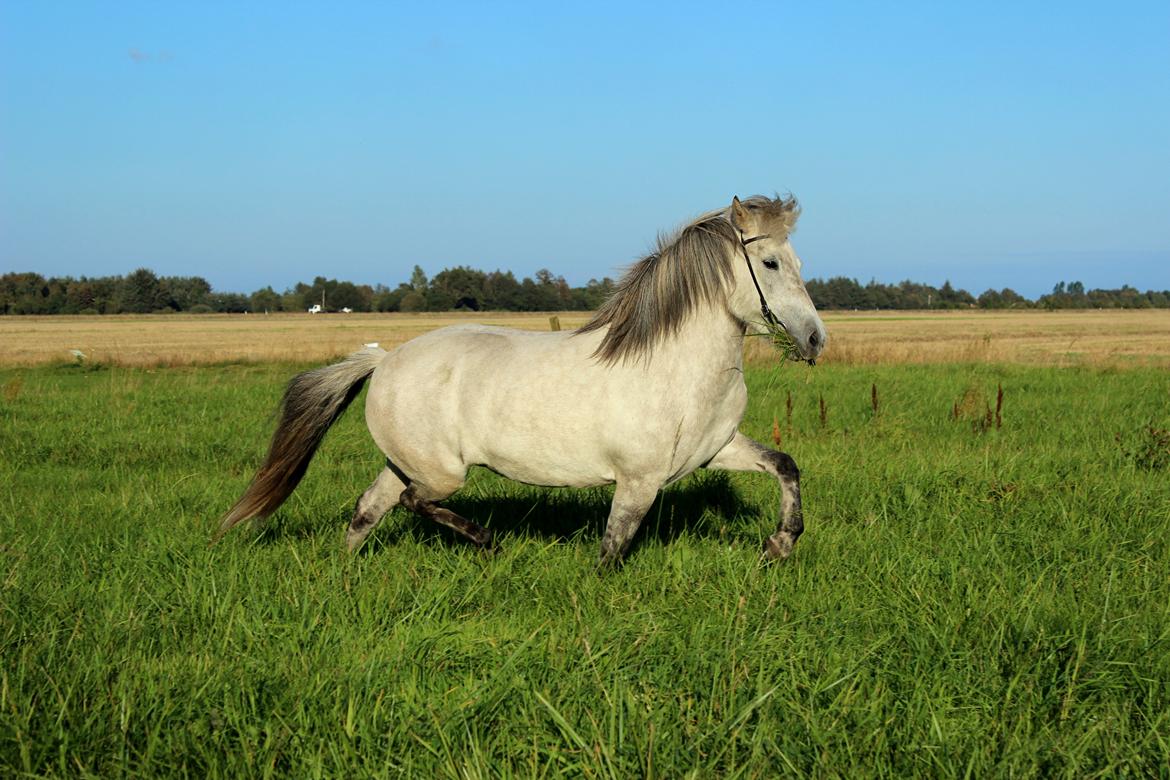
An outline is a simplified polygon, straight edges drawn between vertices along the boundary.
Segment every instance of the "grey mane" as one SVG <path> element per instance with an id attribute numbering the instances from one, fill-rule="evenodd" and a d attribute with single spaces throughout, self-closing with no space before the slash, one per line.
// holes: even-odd
<path id="1" fill-rule="evenodd" d="M 733 250 L 740 240 L 737 231 L 729 219 L 727 209 L 706 213 L 674 233 L 658 237 L 655 250 L 633 264 L 621 278 L 616 289 L 578 334 L 609 327 L 594 356 L 607 364 L 642 358 L 663 338 L 675 334 L 691 312 L 701 305 L 715 303 L 723 296 L 733 277 L 733 263 L 738 256 Z M 747 209 L 762 211 L 771 217 L 782 217 L 790 230 L 800 209 L 793 198 L 753 196 L 741 202 Z"/>

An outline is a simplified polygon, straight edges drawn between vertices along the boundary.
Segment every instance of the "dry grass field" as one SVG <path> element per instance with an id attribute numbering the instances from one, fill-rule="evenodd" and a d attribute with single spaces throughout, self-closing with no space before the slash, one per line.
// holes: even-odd
<path id="1" fill-rule="evenodd" d="M 1020 363 L 1047 365 L 1170 365 L 1170 310 L 1139 310 L 1033 311 L 1005 312 L 969 310 L 942 312 L 877 312 L 829 313 L 824 317 L 831 336 L 825 360 L 843 364 L 885 364 L 975 362 Z"/>
<path id="2" fill-rule="evenodd" d="M 208 315 L 0 317 L 0 366 L 26 366 L 74 361 L 70 350 L 81 350 L 89 361 L 108 365 L 161 366 L 283 361 L 320 362 L 348 353 L 364 343 L 377 341 L 386 349 L 432 329 L 456 323 L 478 322 L 530 329 L 549 329 L 549 313 L 493 313 Z M 968 362 L 1024 363 L 1046 365 L 1170 365 L 1170 311 L 1136 311 L 995 312 L 985 311 L 916 312 L 828 312 L 824 316 L 831 338 L 823 361 L 845 365 Z M 573 328 L 585 322 L 589 313 L 563 312 L 557 315 L 563 328 Z M 762 360 L 773 354 L 763 340 L 749 340 L 748 357 Z"/>

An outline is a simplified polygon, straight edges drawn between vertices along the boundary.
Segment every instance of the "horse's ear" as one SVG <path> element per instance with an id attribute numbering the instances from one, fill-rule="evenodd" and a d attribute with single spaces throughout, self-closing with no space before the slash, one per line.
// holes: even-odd
<path id="1" fill-rule="evenodd" d="M 742 232 L 748 228 L 748 212 L 738 198 L 738 196 L 733 196 L 733 200 L 729 211 L 730 220 L 734 226 Z"/>

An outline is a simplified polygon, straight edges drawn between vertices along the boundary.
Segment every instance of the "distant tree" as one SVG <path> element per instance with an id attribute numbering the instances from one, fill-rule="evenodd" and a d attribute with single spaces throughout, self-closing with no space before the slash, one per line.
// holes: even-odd
<path id="1" fill-rule="evenodd" d="M 1000 292 L 1001 297 L 1008 308 L 1018 308 L 1031 306 L 1031 302 L 1026 298 L 1010 288 L 1003 288 Z"/>
<path id="2" fill-rule="evenodd" d="M 430 281 L 430 290 L 441 294 L 451 301 L 453 306 L 458 306 L 461 302 L 464 307 L 478 310 L 483 307 L 485 299 L 484 287 L 487 275 L 481 271 L 462 266 L 441 271 Z"/>
<path id="3" fill-rule="evenodd" d="M 44 307 L 43 311 L 47 314 L 56 314 L 77 313 L 69 310 L 68 287 L 75 281 L 70 277 L 51 277 L 46 281 L 47 294 L 44 298 L 43 303 Z"/>
<path id="4" fill-rule="evenodd" d="M 275 292 L 271 286 L 267 286 L 252 293 L 250 297 L 250 307 L 252 311 L 259 312 L 274 312 L 281 311 L 283 307 L 283 301 L 282 296 Z"/>
<path id="5" fill-rule="evenodd" d="M 80 313 L 91 310 L 100 311 L 100 304 L 98 300 L 95 285 L 84 278 L 74 281 L 69 285 L 66 294 L 68 313 Z"/>
<path id="6" fill-rule="evenodd" d="M 425 311 L 427 302 L 423 294 L 415 289 L 412 289 L 402 297 L 399 303 L 399 311 L 406 312 L 414 312 Z"/>
<path id="7" fill-rule="evenodd" d="M 329 308 L 335 311 L 346 308 L 356 311 L 369 311 L 371 295 L 365 292 L 358 286 L 350 282 L 338 282 L 330 280 L 330 289 L 327 297 Z"/>
<path id="8" fill-rule="evenodd" d="M 305 310 L 314 305 L 324 304 L 325 310 L 336 311 L 346 308 L 356 311 L 371 311 L 373 307 L 374 291 L 367 285 L 356 285 L 351 282 L 316 276 L 311 285 L 298 282 L 291 291 L 286 291 L 283 297 L 282 306 L 288 311 Z"/>
<path id="9" fill-rule="evenodd" d="M 302 282 L 297 282 L 293 287 L 286 289 L 282 295 L 282 309 L 285 311 L 304 311 L 313 303 L 320 303 L 320 297 L 315 301 L 308 300 L 311 296 L 312 291 L 310 287 Z"/>
<path id="10" fill-rule="evenodd" d="M 0 312 L 7 314 L 32 314 L 45 313 L 45 301 L 49 293 L 47 282 L 40 274 L 29 272 L 8 273 L 0 277 Z"/>
<path id="11" fill-rule="evenodd" d="M 483 285 L 484 299 L 481 303 L 481 308 L 496 310 L 521 310 L 521 286 L 511 271 L 504 272 L 497 270 L 485 275 Z"/>
<path id="12" fill-rule="evenodd" d="M 197 305 L 206 305 L 212 292 L 211 284 L 201 277 L 164 277 L 159 280 L 162 296 L 170 308 L 182 311 L 188 311 Z"/>
<path id="13" fill-rule="evenodd" d="M 957 289 L 952 286 L 949 280 L 945 280 L 943 287 L 938 290 L 938 299 L 941 306 L 947 308 L 956 308 L 967 307 L 975 304 L 976 300 L 972 295 L 965 290 L 961 289 Z"/>
<path id="14" fill-rule="evenodd" d="M 865 288 L 866 308 L 881 309 L 888 309 L 893 308 L 891 295 L 888 287 L 877 282 L 872 278 Z"/>
<path id="15" fill-rule="evenodd" d="M 422 293 L 420 293 L 424 302 L 423 306 L 425 311 L 448 311 L 454 309 L 457 299 L 453 296 L 443 291 L 431 288 Z"/>
<path id="16" fill-rule="evenodd" d="M 209 297 L 208 304 L 213 311 L 221 313 L 242 313 L 250 311 L 250 301 L 248 297 L 239 293 L 224 293 L 212 293 Z"/>
<path id="17" fill-rule="evenodd" d="M 1000 291 L 990 289 L 981 294 L 977 300 L 979 308 L 992 309 L 1023 308 L 1029 306 L 1030 302 L 1010 288 L 1005 288 Z"/>
<path id="18" fill-rule="evenodd" d="M 980 308 L 989 309 L 1002 309 L 1006 307 L 1001 293 L 993 289 L 989 289 L 978 296 L 977 303 Z"/>
<path id="19" fill-rule="evenodd" d="M 1150 302 L 1146 296 L 1141 294 L 1138 290 L 1128 285 L 1124 285 L 1117 293 L 1120 304 L 1123 308 L 1150 308 Z"/>
<path id="20" fill-rule="evenodd" d="M 399 311 L 403 298 L 414 291 L 409 285 L 403 283 L 393 290 L 382 287 L 380 291 L 376 292 L 374 298 L 374 307 L 376 311 L 383 312 L 395 312 Z"/>
<path id="21" fill-rule="evenodd" d="M 587 311 L 596 310 L 612 293 L 614 289 L 614 281 L 607 277 L 602 280 L 591 279 L 584 287 L 572 289 L 570 302 L 568 308 L 572 310 L 580 310 Z"/>
<path id="22" fill-rule="evenodd" d="M 154 272 L 146 268 L 139 268 L 124 278 L 119 286 L 116 304 L 118 311 L 126 313 L 147 313 L 167 307 L 167 296 Z"/>

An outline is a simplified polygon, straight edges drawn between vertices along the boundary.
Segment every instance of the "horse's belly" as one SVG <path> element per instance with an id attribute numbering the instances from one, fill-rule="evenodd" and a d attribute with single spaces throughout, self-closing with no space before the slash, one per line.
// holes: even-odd
<path id="1" fill-rule="evenodd" d="M 611 470 L 600 464 L 591 464 L 574 459 L 535 461 L 531 459 L 506 453 L 496 452 L 482 458 L 482 462 L 475 464 L 484 466 L 504 476 L 522 483 L 550 487 L 570 487 L 579 488 L 610 484 L 616 480 Z"/>
<path id="2" fill-rule="evenodd" d="M 615 478 L 612 448 L 607 440 L 613 430 L 613 424 L 600 409 L 586 399 L 577 399 L 576 405 L 549 405 L 512 398 L 509 402 L 485 405 L 467 410 L 463 418 L 469 425 L 462 431 L 461 440 L 464 457 L 471 463 L 486 466 L 507 477 L 526 483 L 547 486 L 585 487 L 612 483 Z M 516 394 L 523 395 L 523 389 L 516 388 Z"/>

